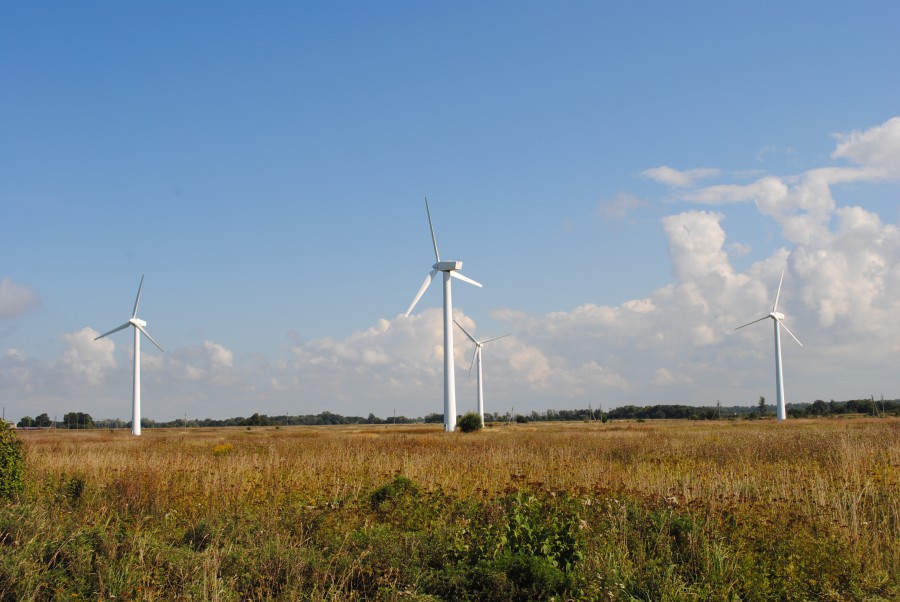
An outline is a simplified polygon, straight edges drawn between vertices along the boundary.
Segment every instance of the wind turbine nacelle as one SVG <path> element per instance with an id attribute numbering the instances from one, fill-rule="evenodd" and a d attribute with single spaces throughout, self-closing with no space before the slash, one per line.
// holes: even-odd
<path id="1" fill-rule="evenodd" d="M 778 321 L 779 321 L 783 320 L 785 316 L 783 313 L 777 312 L 772 312 L 768 315 Z"/>
<path id="2" fill-rule="evenodd" d="M 433 267 L 435 270 L 445 272 L 453 271 L 462 269 L 462 262 L 457 260 L 458 261 L 440 261 L 434 264 Z"/>
<path id="3" fill-rule="evenodd" d="M 134 318 L 128 321 L 130 323 L 137 326 L 146 327 L 147 323 L 147 322 L 141 319 Z"/>

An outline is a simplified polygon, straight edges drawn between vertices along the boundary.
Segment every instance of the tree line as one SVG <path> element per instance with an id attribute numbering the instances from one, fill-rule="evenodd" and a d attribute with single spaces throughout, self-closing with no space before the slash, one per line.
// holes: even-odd
<path id="1" fill-rule="evenodd" d="M 671 404 L 643 406 L 625 405 L 606 411 L 591 408 L 579 409 L 547 410 L 543 412 L 517 413 L 513 410 L 505 413 L 485 413 L 485 422 L 512 422 L 639 420 L 674 419 L 709 420 L 742 418 L 751 419 L 774 415 L 774 408 L 766 404 L 765 397 L 761 397 L 757 406 L 696 406 Z M 326 411 L 318 414 L 270 416 L 256 413 L 248 417 L 235 417 L 223 419 L 179 419 L 159 422 L 149 418 L 141 418 L 141 428 L 287 426 L 299 425 L 312 426 L 360 424 L 388 424 L 443 423 L 443 414 L 431 413 L 422 418 L 410 418 L 403 416 L 378 417 L 371 413 L 367 416 L 344 416 Z M 900 400 L 877 400 L 873 398 L 842 401 L 817 400 L 811 403 L 793 403 L 786 406 L 788 416 L 792 418 L 835 416 L 844 414 L 885 415 L 900 416 Z M 79 429 L 108 428 L 130 428 L 132 423 L 116 419 L 94 420 L 89 413 L 68 412 L 60 422 L 50 418 L 46 412 L 35 417 L 25 416 L 16 424 L 20 428 L 56 428 Z"/>

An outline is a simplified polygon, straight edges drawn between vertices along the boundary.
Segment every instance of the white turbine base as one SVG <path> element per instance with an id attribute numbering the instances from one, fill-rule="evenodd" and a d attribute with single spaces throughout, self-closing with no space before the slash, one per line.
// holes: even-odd
<path id="1" fill-rule="evenodd" d="M 453 348 L 452 290 L 450 272 L 443 272 L 443 278 L 444 314 L 443 318 L 444 334 L 444 424 L 446 432 L 454 432 L 456 428 L 455 370 Z"/>
<path id="2" fill-rule="evenodd" d="M 138 437 L 141 433 L 141 398 L 140 391 L 141 387 L 140 380 L 140 339 L 141 333 L 135 326 L 134 331 L 134 368 L 133 391 L 132 424 L 132 434 Z"/>

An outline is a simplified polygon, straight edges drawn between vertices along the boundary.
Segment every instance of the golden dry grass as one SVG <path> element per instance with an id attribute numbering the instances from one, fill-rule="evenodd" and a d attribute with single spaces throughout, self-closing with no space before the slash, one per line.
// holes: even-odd
<path id="1" fill-rule="evenodd" d="M 888 575 L 900 573 L 900 419 L 854 419 L 755 421 L 612 423 L 537 423 L 490 426 L 475 434 L 445 434 L 439 425 L 383 425 L 182 429 L 146 429 L 138 439 L 126 431 L 32 431 L 20 433 L 27 449 L 28 499 L 42 499 L 74 479 L 84 484 L 79 510 L 88 522 L 101 525 L 105 516 L 127 517 L 138 526 L 143 520 L 183 530 L 204 522 L 250 514 L 276 517 L 287 507 L 325 508 L 361 498 L 401 474 L 426 492 L 440 492 L 452 499 L 492 500 L 522 488 L 597 501 L 624 498 L 652 506 L 748 521 L 761 530 L 795 520 L 839 540 L 860 563 Z M 52 515 L 53 504 L 39 506 Z"/>
<path id="2" fill-rule="evenodd" d="M 368 490 L 401 473 L 427 489 L 440 489 L 455 496 L 492 495 L 524 482 L 543 489 L 573 492 L 592 491 L 626 492 L 645 497 L 669 498 L 684 504 L 699 502 L 709 506 L 747 502 L 792 504 L 810 513 L 829 515 L 857 533 L 865 530 L 859 519 L 859 507 L 879 498 L 886 503 L 883 511 L 897 523 L 900 482 L 900 421 L 859 419 L 855 420 L 794 420 L 779 425 L 771 421 L 615 423 L 540 423 L 494 426 L 472 435 L 444 434 L 438 426 L 371 425 L 273 428 L 146 429 L 139 439 L 126 431 L 33 431 L 24 433 L 30 475 L 79 475 L 92 485 L 133 488 L 159 508 L 178 508 L 180 497 L 203 500 L 205 505 L 223 508 L 257 494 L 275 502 L 285 495 L 318 500 L 336 499 Z"/>

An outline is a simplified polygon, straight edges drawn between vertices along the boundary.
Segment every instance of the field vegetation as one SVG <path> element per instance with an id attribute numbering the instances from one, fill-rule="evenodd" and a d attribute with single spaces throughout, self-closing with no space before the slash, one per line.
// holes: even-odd
<path id="1" fill-rule="evenodd" d="M 897 600 L 900 592 L 900 419 L 845 418 L 774 421 L 691 421 L 494 424 L 469 434 L 444 434 L 438 425 L 384 425 L 178 429 L 146 430 L 139 439 L 123 431 L 53 430 L 20 432 L 26 454 L 24 491 L 0 506 L 0 599 L 5 600 L 766 600 Z"/>

